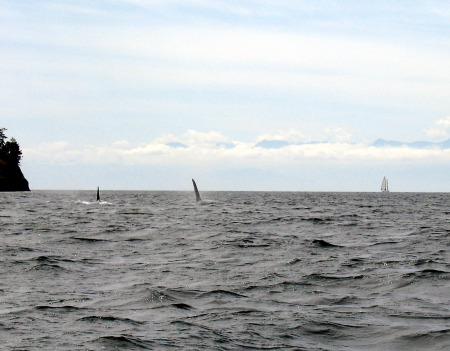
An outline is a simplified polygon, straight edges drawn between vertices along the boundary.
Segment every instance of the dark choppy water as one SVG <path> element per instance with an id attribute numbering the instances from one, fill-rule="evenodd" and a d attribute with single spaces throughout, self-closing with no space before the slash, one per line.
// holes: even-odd
<path id="1" fill-rule="evenodd" d="M 450 194 L 398 193 L 383 194 L 366 193 L 210 192 L 202 195 L 217 202 L 198 207 L 191 192 L 102 192 L 104 202 L 95 203 L 95 192 L 35 192 L 28 193 L 0 193 L 1 244 L 0 249 L 0 336 L 2 348 L 14 350 L 303 350 L 450 350 L 450 291 L 449 278 Z"/>

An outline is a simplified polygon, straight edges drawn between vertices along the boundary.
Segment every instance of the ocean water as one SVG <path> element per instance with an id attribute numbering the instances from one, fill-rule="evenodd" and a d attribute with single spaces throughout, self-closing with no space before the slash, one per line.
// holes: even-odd
<path id="1" fill-rule="evenodd" d="M 193 192 L 132 192 L 104 191 L 100 202 L 95 202 L 95 191 L 35 191 L 28 193 L 0 193 L 1 244 L 0 249 L 0 349 L 9 350 L 450 350 L 450 286 L 449 281 L 450 193 L 388 193 L 220 192 L 203 192 L 203 197 L 215 201 L 204 206 L 196 205 Z"/>

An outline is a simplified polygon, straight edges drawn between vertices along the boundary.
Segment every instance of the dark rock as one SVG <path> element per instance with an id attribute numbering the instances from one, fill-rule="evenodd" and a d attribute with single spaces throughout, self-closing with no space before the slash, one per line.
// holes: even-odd
<path id="1" fill-rule="evenodd" d="M 30 191 L 28 182 L 25 178 L 18 164 L 12 163 L 0 158 L 0 191 Z"/>

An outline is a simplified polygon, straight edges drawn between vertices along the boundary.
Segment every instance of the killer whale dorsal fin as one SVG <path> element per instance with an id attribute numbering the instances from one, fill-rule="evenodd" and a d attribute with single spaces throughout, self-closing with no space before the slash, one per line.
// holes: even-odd
<path id="1" fill-rule="evenodd" d="M 192 179 L 193 184 L 196 197 L 196 200 L 197 202 L 201 201 L 200 193 L 199 192 L 196 184 L 194 179 Z"/>
<path id="2" fill-rule="evenodd" d="M 99 187 L 97 187 L 97 201 L 100 201 L 100 196 Z"/>

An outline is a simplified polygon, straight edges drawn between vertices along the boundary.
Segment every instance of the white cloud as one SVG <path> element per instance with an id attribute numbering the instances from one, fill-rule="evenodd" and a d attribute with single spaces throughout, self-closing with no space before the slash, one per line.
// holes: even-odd
<path id="1" fill-rule="evenodd" d="M 301 131 L 291 128 L 287 130 L 282 130 L 272 134 L 263 134 L 257 138 L 257 142 L 265 140 L 269 140 L 286 141 L 290 143 L 305 143 L 314 141 L 317 142 L 349 142 L 352 136 L 350 132 L 349 132 L 343 128 L 339 127 L 332 128 L 328 127 L 323 127 L 319 130 L 313 131 L 311 127 L 307 126 Z M 318 127 L 314 128 L 317 129 Z"/>
<path id="2" fill-rule="evenodd" d="M 270 134 L 264 134 L 260 136 L 256 139 L 258 142 L 264 140 L 274 140 L 285 141 L 293 143 L 296 143 L 312 141 L 313 139 L 312 137 L 300 131 L 291 128 L 291 129 L 280 131 L 276 132 L 278 133 Z"/>
<path id="3" fill-rule="evenodd" d="M 349 142 L 350 142 L 351 138 L 352 138 L 352 134 L 344 129 L 345 128 L 336 127 L 338 128 L 326 128 L 325 133 L 326 131 L 326 135 L 324 139 L 325 140 L 335 141 L 340 143 Z"/>
<path id="4" fill-rule="evenodd" d="M 158 144 L 166 144 L 172 142 L 178 142 L 182 143 L 183 141 L 183 139 L 179 137 L 172 134 L 164 134 L 160 136 L 153 140 L 153 143 Z"/>
<path id="5" fill-rule="evenodd" d="M 450 136 L 450 116 L 444 119 L 440 119 L 434 122 L 433 126 L 425 130 L 425 133 L 430 137 L 434 139 L 445 138 L 449 138 Z"/>
<path id="6" fill-rule="evenodd" d="M 220 143 L 225 143 L 230 142 L 230 138 L 227 137 L 218 132 L 212 131 L 204 133 L 205 132 L 200 132 L 193 130 L 188 130 L 183 136 L 183 140 L 186 144 L 190 144 L 198 146 L 214 146 Z"/>
<path id="7" fill-rule="evenodd" d="M 206 147 L 213 147 L 220 143 L 230 143 L 230 138 L 225 136 L 218 132 L 213 131 L 207 132 L 201 132 L 190 129 L 180 137 L 176 136 L 172 134 L 165 134 L 153 140 L 152 144 L 163 144 L 165 145 L 172 142 L 177 142 L 186 145 L 192 145 Z"/>
<path id="8" fill-rule="evenodd" d="M 63 141 L 58 141 L 50 143 L 46 142 L 41 144 L 36 147 L 23 149 L 23 155 L 31 160 L 39 162 L 54 164 L 59 163 L 65 164 L 70 163 L 78 163 L 83 162 L 83 153 L 84 149 L 74 148 L 70 143 Z"/>
<path id="9" fill-rule="evenodd" d="M 403 46 L 398 43 L 383 42 L 372 39 L 324 34 L 272 31 L 242 27 L 199 26 L 131 27 L 100 27 L 96 31 L 90 26 L 80 26 L 74 31 L 67 31 L 63 25 L 46 25 L 32 32 L 24 28 L 6 31 L 1 35 L 17 42 L 45 46 L 50 42 L 62 55 L 54 55 L 50 61 L 45 54 L 42 58 L 30 61 L 28 52 L 14 52 L 15 60 L 10 60 L 12 53 L 7 53 L 0 61 L 4 67 L 14 71 L 19 65 L 22 70 L 33 72 L 54 72 L 65 79 L 58 81 L 58 89 L 90 94 L 94 91 L 109 89 L 112 84 L 126 88 L 141 89 L 158 86 L 187 87 L 215 87 L 255 89 L 255 88 L 294 92 L 300 94 L 315 92 L 350 101 L 363 101 L 367 103 L 400 104 L 406 97 L 409 105 L 413 100 L 420 104 L 440 104 L 448 94 L 448 84 L 442 81 L 442 77 L 450 76 L 446 50 Z M 36 88 L 46 90 L 55 88 L 54 82 L 35 82 Z M 32 84 L 34 77 L 26 75 Z"/>
<path id="10" fill-rule="evenodd" d="M 352 163 L 366 161 L 381 161 L 387 163 L 401 161 L 411 161 L 446 162 L 450 161 L 450 150 L 437 148 L 421 149 L 409 147 L 387 147 L 379 148 L 363 144 L 353 144 L 346 142 L 335 142 L 311 144 L 290 145 L 277 149 L 266 149 L 255 146 L 256 142 L 247 142 L 231 139 L 217 132 L 201 132 L 190 130 L 179 138 L 168 135 L 156 139 L 146 144 L 136 146 L 125 141 L 117 142 L 111 145 L 99 146 L 86 146 L 81 148 L 62 142 L 50 144 L 43 144 L 35 148 L 24 150 L 24 157 L 29 161 L 35 161 L 45 163 L 125 164 L 132 165 L 138 164 L 149 165 L 207 165 L 213 166 L 220 164 L 230 166 L 251 166 L 255 167 L 280 165 L 285 166 L 304 160 L 313 160 Z M 186 144 L 187 148 L 173 148 L 166 144 L 174 140 Z M 217 142 L 228 142 L 234 144 L 233 148 L 217 148 Z M 295 131 L 290 131 L 286 135 L 295 135 Z"/>
<path id="11" fill-rule="evenodd" d="M 126 140 L 120 140 L 115 142 L 114 141 L 113 146 L 122 147 L 126 148 L 127 147 L 131 145 L 131 143 Z"/>
<path id="12" fill-rule="evenodd" d="M 418 26 L 410 25 L 404 37 L 379 35 L 375 27 L 363 33 L 343 29 L 345 19 L 338 19 L 327 6 L 295 1 L 236 2 L 199 0 L 175 1 L 118 0 L 113 4 L 68 2 L 61 4 L 48 2 L 17 5 L 13 2 L 3 2 L 8 10 L 0 27 L 0 37 L 6 44 L 0 49 L 0 91 L 1 113 L 17 121 L 36 117 L 37 135 L 45 133 L 47 122 L 72 123 L 79 130 L 91 121 L 103 127 L 104 135 L 117 133 L 113 126 L 129 124 L 130 133 L 140 134 L 149 124 L 155 127 L 149 144 L 109 144 L 92 150 L 92 154 L 112 162 L 131 154 L 142 162 L 162 154 L 174 159 L 188 150 L 174 150 L 165 144 L 177 141 L 208 155 L 215 141 L 234 144 L 239 147 L 222 151 L 227 155 L 237 152 L 248 157 L 268 157 L 277 150 L 253 150 L 250 145 L 213 132 L 204 134 L 194 131 L 181 135 L 179 131 L 199 127 L 253 137 L 263 133 L 258 139 L 284 140 L 295 143 L 317 140 L 347 144 L 351 139 L 349 127 L 363 139 L 374 135 L 404 134 L 407 140 L 411 139 L 407 132 L 417 133 L 417 121 L 448 112 L 449 77 L 448 38 L 419 32 Z M 236 21 L 235 14 L 262 16 L 267 9 L 279 11 L 281 16 L 291 16 L 292 12 L 307 14 L 302 20 L 315 22 L 311 29 L 299 24 L 273 25 L 281 18 L 276 15 L 267 22 Z M 335 126 L 338 119 L 347 129 L 322 128 L 320 133 L 298 128 L 308 121 L 317 121 L 317 125 Z M 448 134 L 448 128 L 437 124 L 426 132 L 435 139 Z M 180 7 L 190 10 L 186 21 L 172 21 Z M 364 5 L 365 10 L 382 6 L 386 14 L 391 5 Z M 77 137 L 74 132 L 66 139 L 75 142 Z M 344 12 L 351 7 L 333 5 Z M 297 155 L 307 151 L 296 149 Z M 226 12 L 227 18 L 218 18 Z M 78 121 L 87 121 L 82 127 Z M 447 8 L 436 4 L 437 9 Z M 321 155 L 331 154 L 322 150 Z M 372 122 L 379 117 L 380 123 Z"/>

